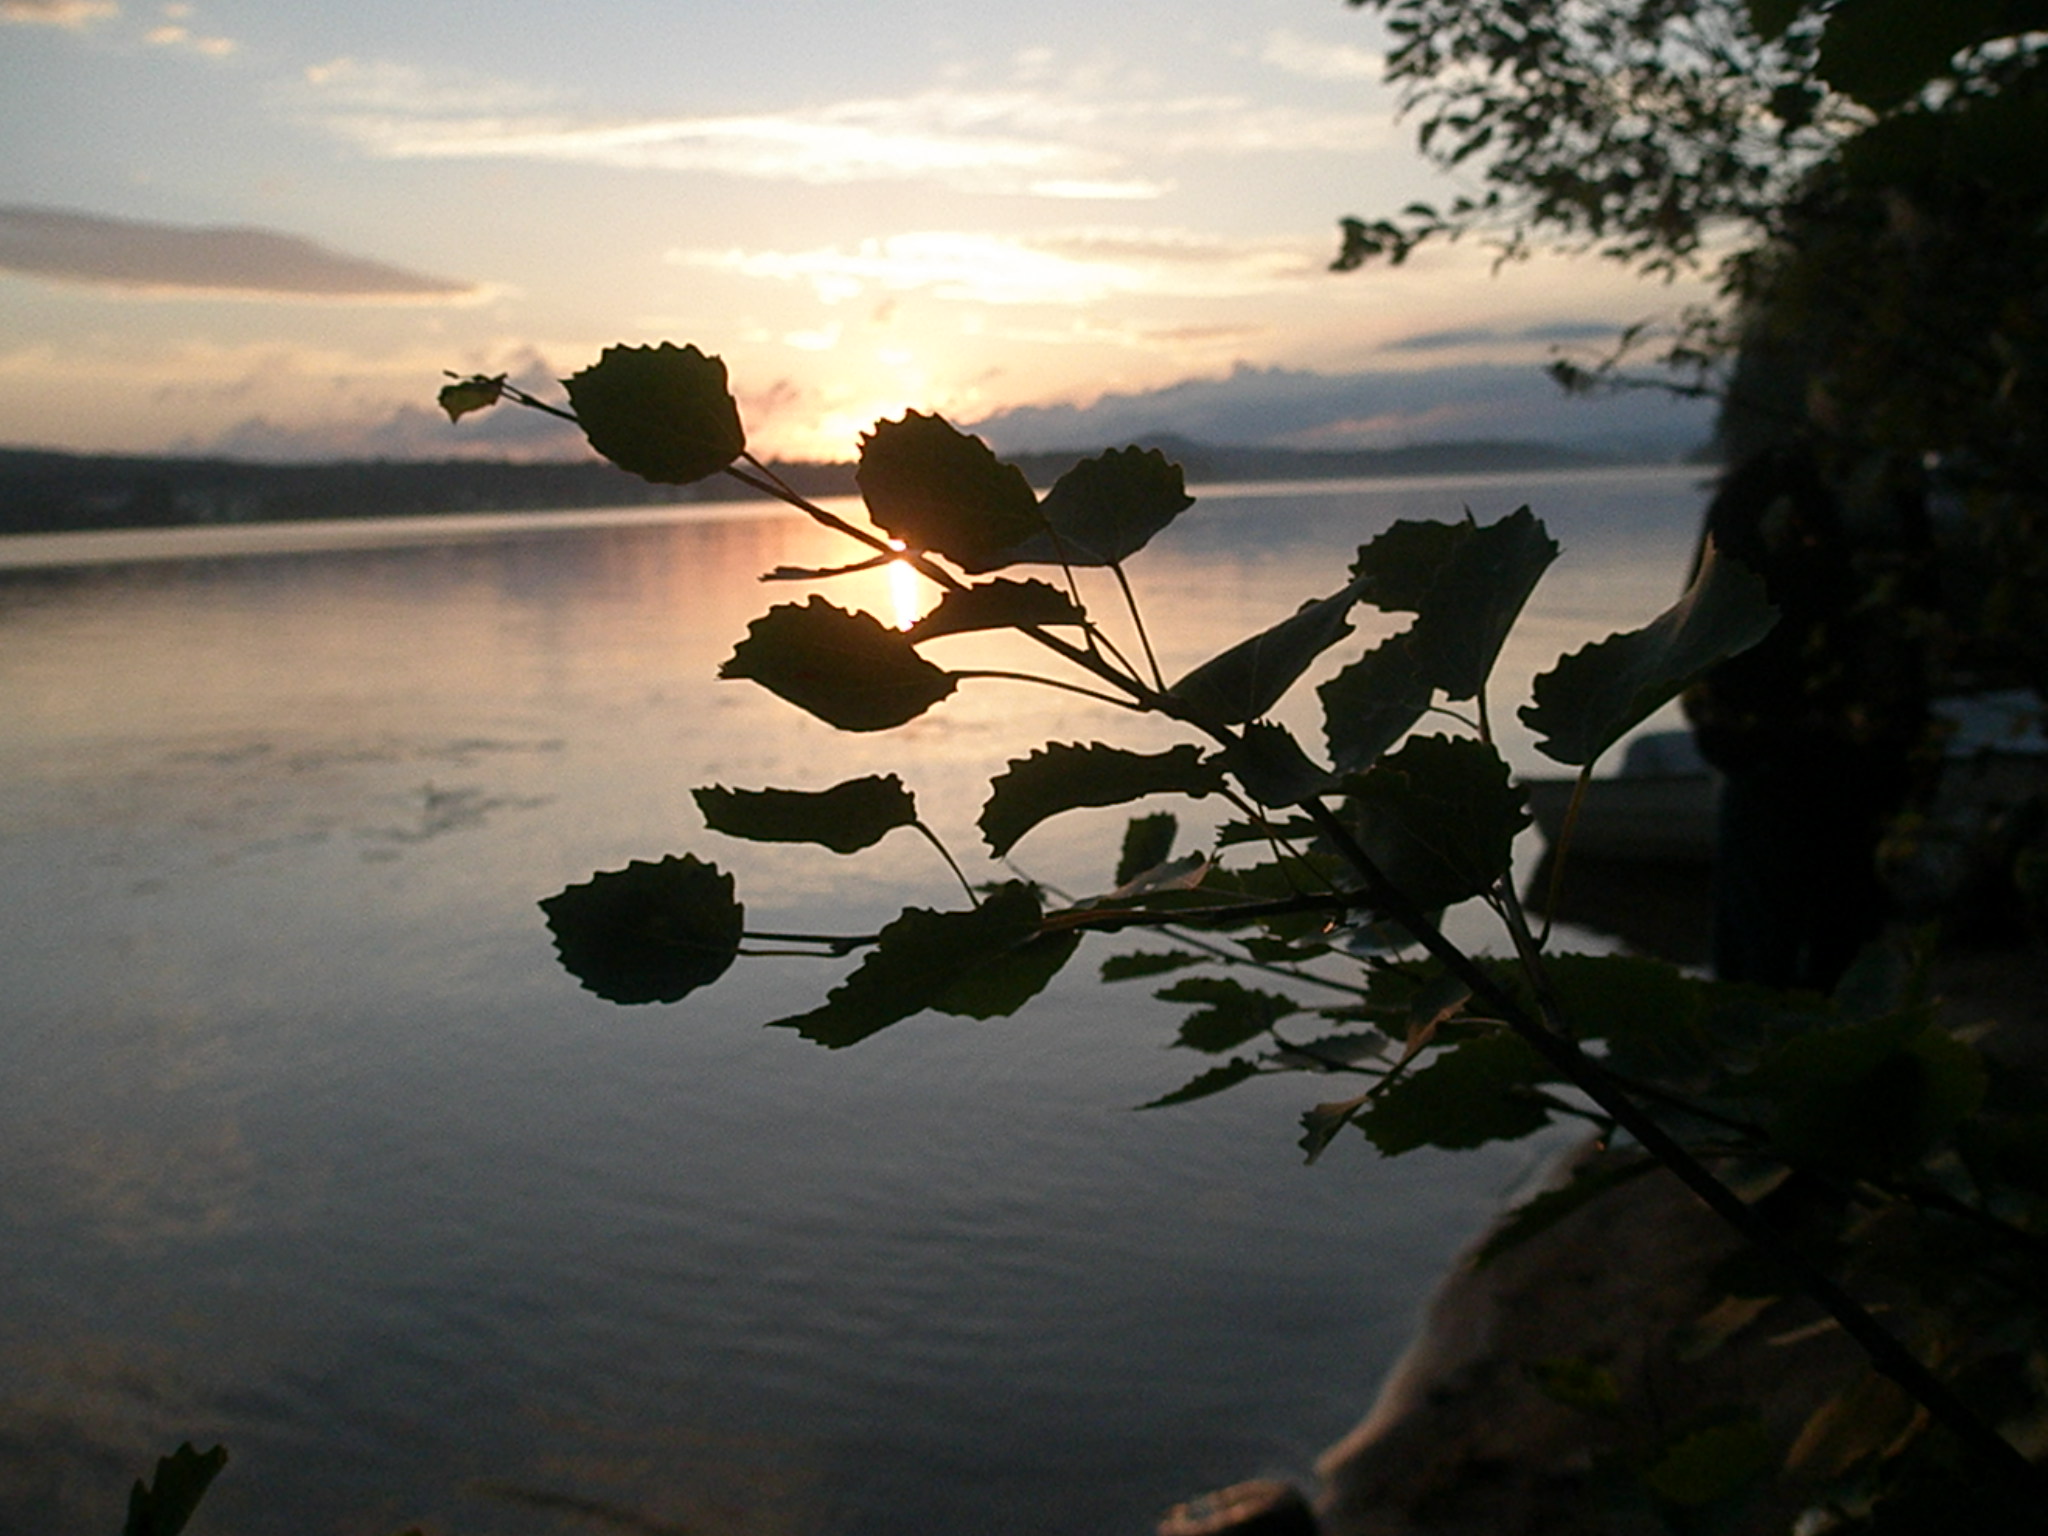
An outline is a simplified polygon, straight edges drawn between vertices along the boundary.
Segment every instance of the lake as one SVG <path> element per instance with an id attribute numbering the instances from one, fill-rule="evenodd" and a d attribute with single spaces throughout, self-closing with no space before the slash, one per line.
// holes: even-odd
<path id="1" fill-rule="evenodd" d="M 818 788 L 862 772 L 898 771 L 972 878 L 999 878 L 972 825 L 991 775 L 1048 740 L 1165 745 L 1171 732 L 1052 689 L 980 681 L 897 733 L 846 737 L 716 669 L 753 616 L 811 590 L 754 578 L 858 553 L 803 519 L 731 506 L 14 537 L 0 544 L 0 969 L 7 982 L 0 1046 L 0 1533 L 118 1530 L 130 1481 L 183 1439 L 232 1453 L 192 1536 L 446 1533 L 1134 1533 L 1180 1498 L 1253 1475 L 1298 1476 L 1363 1413 L 1444 1264 L 1558 1142 L 1385 1162 L 1359 1137 L 1302 1167 L 1297 1114 L 1333 1091 L 1312 1079 L 1265 1080 L 1181 1109 L 1132 1113 L 1209 1063 L 1169 1046 L 1178 1010 L 1093 972 L 1132 942 L 1096 937 L 1047 993 L 1011 1020 L 911 1019 L 843 1053 L 759 1025 L 813 1005 L 841 969 L 820 960 L 755 960 L 677 1007 L 612 1008 L 558 968 L 535 901 L 625 860 L 692 850 L 736 872 L 752 928 L 861 931 L 908 901 L 951 906 L 959 893 L 929 845 L 901 831 L 864 856 L 735 842 L 703 831 L 691 786 Z M 1493 718 L 1517 769 L 1544 771 L 1512 709 L 1557 654 L 1654 616 L 1680 589 L 1702 500 L 1697 469 L 1213 489 L 1130 570 L 1168 676 L 1341 585 L 1356 545 L 1398 517 L 1497 517 L 1528 501 L 1566 547 L 1503 662 Z M 1122 810 L 1061 817 L 1022 840 L 1017 866 L 1072 892 L 1105 888 Z M 822 589 L 887 617 L 929 599 L 872 572 Z M 995 665 L 986 640 L 940 641 L 942 664 Z M 1399 626 L 1363 610 L 1362 640 Z"/>

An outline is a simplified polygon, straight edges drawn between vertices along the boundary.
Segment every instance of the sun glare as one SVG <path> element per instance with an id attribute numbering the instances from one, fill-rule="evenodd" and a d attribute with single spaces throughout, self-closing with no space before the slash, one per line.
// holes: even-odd
<path id="1" fill-rule="evenodd" d="M 895 560 L 886 565 L 889 591 L 896 627 L 903 632 L 909 630 L 920 616 L 920 597 L 917 573 L 903 560 Z M 893 539 L 889 543 L 898 550 L 904 547 L 901 542 Z"/>

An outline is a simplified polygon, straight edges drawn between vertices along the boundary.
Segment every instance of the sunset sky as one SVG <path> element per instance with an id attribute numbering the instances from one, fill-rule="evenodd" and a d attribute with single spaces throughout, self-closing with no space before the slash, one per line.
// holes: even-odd
<path id="1" fill-rule="evenodd" d="M 853 6 L 805 0 L 618 0 L 602 6 L 507 0 L 488 7 L 359 0 L 344 6 L 0 0 L 0 444 L 94 450 L 437 456 L 468 446 L 519 447 L 510 426 L 452 428 L 430 408 L 442 370 L 505 372 L 535 384 L 578 369 L 612 341 L 688 341 L 726 357 L 758 450 L 843 458 L 861 429 L 910 405 L 970 422 L 1014 406 L 1073 404 L 1251 369 L 1346 375 L 1542 361 L 1552 349 L 1673 308 L 1698 292 L 1640 282 L 1595 259 L 1545 260 L 1494 273 L 1483 249 L 1457 246 L 1386 273 L 1328 274 L 1339 214 L 1380 214 L 1447 188 L 1418 158 L 1379 78 L 1380 31 L 1338 0 L 1000 0 L 970 8 L 896 0 Z"/>

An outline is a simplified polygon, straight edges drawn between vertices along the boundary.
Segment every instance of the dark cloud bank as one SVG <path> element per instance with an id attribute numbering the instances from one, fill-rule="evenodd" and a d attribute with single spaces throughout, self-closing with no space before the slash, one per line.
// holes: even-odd
<path id="1" fill-rule="evenodd" d="M 1143 393 L 1106 395 L 1086 408 L 1068 405 L 1014 408 L 972 425 L 1000 452 L 1017 453 L 1121 444 L 1169 435 L 1217 445 L 1309 449 L 1380 449 L 1472 440 L 1550 443 L 1589 452 L 1655 459 L 1679 459 L 1700 449 L 1710 435 L 1714 408 L 1710 401 L 1678 399 L 1650 391 L 1588 397 L 1568 396 L 1539 369 L 1528 365 L 1467 365 L 1430 369 L 1329 374 L 1241 366 L 1226 378 L 1190 381 Z"/>
<path id="2" fill-rule="evenodd" d="M 473 293 L 472 285 L 410 271 L 378 261 L 335 252 L 296 236 L 257 228 L 183 226 L 114 218 L 47 207 L 0 206 L 0 269 L 33 276 L 131 289 L 269 296 L 385 300 L 449 300 Z"/>

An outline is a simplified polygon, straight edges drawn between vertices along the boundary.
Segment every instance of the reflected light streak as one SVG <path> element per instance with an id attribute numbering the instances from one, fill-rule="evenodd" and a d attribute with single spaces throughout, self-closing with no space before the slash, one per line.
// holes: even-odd
<path id="1" fill-rule="evenodd" d="M 920 615 L 920 599 L 917 574 L 905 561 L 897 560 L 887 564 L 888 588 L 896 627 L 901 631 L 908 631 L 916 622 Z M 898 550 L 906 547 L 900 540 L 890 539 L 889 544 Z"/>

